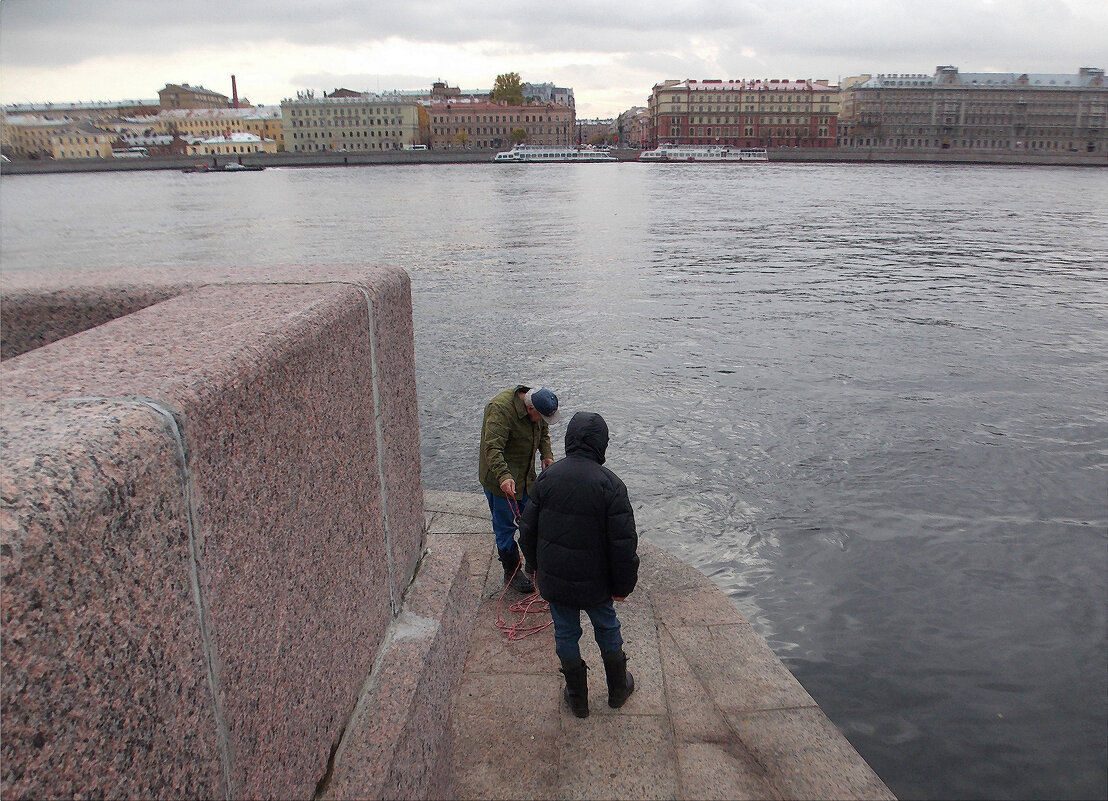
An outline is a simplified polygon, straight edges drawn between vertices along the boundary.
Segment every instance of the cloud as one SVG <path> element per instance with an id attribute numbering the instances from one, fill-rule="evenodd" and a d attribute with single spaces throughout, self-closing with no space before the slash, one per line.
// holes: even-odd
<path id="1" fill-rule="evenodd" d="M 407 87 L 427 89 L 438 79 L 430 75 L 353 73 L 338 74 L 326 72 L 296 74 L 292 78 L 292 82 L 307 89 L 320 88 L 329 93 L 335 89 L 344 88 L 356 91 L 385 92 L 395 89 Z"/>
<path id="2" fill-rule="evenodd" d="M 575 0 L 533 8 L 509 8 L 479 0 L 410 0 L 402 4 L 377 0 L 314 0 L 309 4 L 276 0 L 197 0 L 172 6 L 147 0 L 6 0 L 0 5 L 5 61 L 35 66 L 72 64 L 109 52 L 124 55 L 154 55 L 168 48 L 232 47 L 243 42 L 282 43 L 339 48 L 361 47 L 392 38 L 431 44 L 461 44 L 479 40 L 524 43 L 528 50 L 556 51 L 568 48 L 632 50 L 676 36 L 691 35 L 702 29 L 727 29 L 747 24 L 759 14 L 741 3 L 731 5 L 703 0 L 681 4 L 663 3 L 632 8 L 616 4 Z"/>
<path id="3" fill-rule="evenodd" d="M 1081 66 L 1106 66 L 1102 32 L 1108 29 L 1108 4 L 1100 0 L 936 0 L 923 4 L 901 0 L 764 0 L 614 3 L 607 0 L 568 0 L 555 4 L 506 6 L 481 0 L 410 0 L 402 4 L 377 0 L 320 0 L 307 3 L 278 0 L 195 0 L 185 4 L 130 0 L 1 0 L 0 5 L 0 60 L 3 102 L 154 96 L 166 82 L 189 82 L 229 93 L 229 75 L 237 74 L 240 91 L 255 102 L 275 103 L 303 88 L 405 89 L 426 88 L 430 75 L 466 89 L 489 88 L 498 73 L 516 70 L 527 80 L 573 87 L 580 106 L 615 113 L 623 109 L 598 107 L 620 96 L 642 103 L 654 84 L 668 78 L 826 78 L 831 80 L 864 72 L 931 72 L 937 64 L 952 63 L 966 71 L 1075 72 Z"/>

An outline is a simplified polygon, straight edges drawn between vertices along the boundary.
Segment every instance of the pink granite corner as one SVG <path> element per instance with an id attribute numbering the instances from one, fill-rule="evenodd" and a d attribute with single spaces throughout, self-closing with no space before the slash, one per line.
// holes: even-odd
<path id="1" fill-rule="evenodd" d="M 414 341 L 410 280 L 405 272 L 395 271 L 389 275 L 362 285 L 373 308 L 373 345 L 376 370 L 374 378 L 380 416 L 377 423 L 382 435 L 381 461 L 390 527 L 394 534 L 393 544 L 398 574 L 410 577 L 420 553 L 424 528 L 423 488 L 421 479 L 419 430 L 414 389 L 416 383 Z"/>
<path id="2" fill-rule="evenodd" d="M 188 512 L 198 603 L 193 605 L 192 634 L 207 647 L 208 703 L 216 719 L 202 735 L 223 741 L 220 778 L 231 797 L 309 797 L 327 770 L 329 755 L 340 740 L 421 553 L 423 517 L 409 283 L 400 270 L 339 267 L 314 271 L 310 281 L 290 270 L 211 270 L 164 289 L 168 298 L 7 360 L 2 365 L 6 426 L 13 403 L 30 419 L 48 418 L 80 398 L 137 407 L 172 431 L 185 458 L 176 503 Z M 89 741 L 131 736 L 132 722 L 150 714 L 147 696 L 180 683 L 173 669 L 142 677 L 149 685 L 113 700 L 121 722 Z M 27 459 L 11 460 L 5 445 L 5 480 L 21 498 L 49 493 L 34 470 L 41 444 L 29 437 Z M 11 614 L 27 615 L 21 584 L 45 581 L 56 594 L 65 578 L 45 567 L 16 576 Z M 7 694 L 8 654 L 5 648 L 5 746 L 10 718 L 35 717 L 29 690 Z M 13 292 L 58 292 L 55 277 L 23 278 L 5 288 L 5 308 L 34 309 L 34 304 L 8 305 Z M 39 526 L 56 540 L 70 542 L 73 522 L 51 519 L 13 522 L 18 537 Z M 111 274 L 81 278 L 109 295 L 136 276 Z M 131 439 L 132 418 L 108 414 L 99 424 L 123 440 Z M 208 783 L 150 791 L 150 796 L 211 795 Z M 66 757 L 82 748 L 74 732 L 61 731 L 57 748 Z M 6 758 L 5 773 L 36 774 L 36 763 Z M 65 795 L 57 776 L 34 776 L 49 795 Z M 139 525 L 142 537 L 161 537 L 158 520 Z M 72 610 L 59 603 L 52 616 L 73 616 Z M 117 617 L 127 622 L 130 607 L 123 602 Z M 191 728 L 179 736 L 201 737 Z M 89 315 L 74 307 L 74 319 Z"/>
<path id="3" fill-rule="evenodd" d="M 108 287 L 102 286 L 58 285 L 44 290 L 9 288 L 12 281 L 5 276 L 5 290 L 3 298 L 3 312 L 0 316 L 0 359 L 7 359 L 97 326 L 180 294 L 185 289 L 177 285 L 130 283 Z"/>
<path id="4" fill-rule="evenodd" d="M 164 420 L 151 408 L 134 402 L 93 400 L 47 406 L 5 403 L 3 418 L 3 506 L 0 515 L 0 563 L 2 567 L 2 658 L 3 792 L 4 798 L 225 796 L 226 788 L 222 751 L 190 568 L 188 512 L 183 500 L 181 456 Z"/>
<path id="5" fill-rule="evenodd" d="M 373 798 L 377 799 L 452 798 L 456 796 L 451 719 L 452 699 L 472 633 L 472 622 L 479 590 L 472 578 L 465 538 L 447 535 L 429 537 L 426 551 L 387 646 L 338 749 L 332 773 L 319 797 L 326 800 Z"/>

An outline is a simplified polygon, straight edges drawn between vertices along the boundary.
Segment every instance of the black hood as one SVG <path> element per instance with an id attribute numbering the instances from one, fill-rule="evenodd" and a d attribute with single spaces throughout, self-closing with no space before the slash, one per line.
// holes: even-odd
<path id="1" fill-rule="evenodd" d="M 605 460 L 605 454 L 609 439 L 608 428 L 603 418 L 598 413 L 584 412 L 578 412 L 573 415 L 568 425 L 565 440 L 565 451 L 567 456 L 575 454 L 585 456 L 603 464 Z"/>

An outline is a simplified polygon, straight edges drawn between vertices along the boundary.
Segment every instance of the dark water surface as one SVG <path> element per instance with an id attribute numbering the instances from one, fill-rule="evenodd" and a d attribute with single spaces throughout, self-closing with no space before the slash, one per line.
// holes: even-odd
<path id="1" fill-rule="evenodd" d="M 6 176 L 0 182 L 3 271 L 129 265 L 171 273 L 202 264 L 377 262 L 402 264 L 412 275 L 424 477 L 427 488 L 477 491 L 475 447 L 485 399 L 517 380 L 551 385 L 567 410 L 600 410 L 613 430 L 608 462 L 627 482 L 643 536 L 700 568 L 728 593 L 872 766 L 900 798 L 1105 798 L 1108 786 L 1108 172 L 1098 169 L 828 165 L 681 165 L 593 164 L 275 169 L 240 175 L 174 173 Z"/>

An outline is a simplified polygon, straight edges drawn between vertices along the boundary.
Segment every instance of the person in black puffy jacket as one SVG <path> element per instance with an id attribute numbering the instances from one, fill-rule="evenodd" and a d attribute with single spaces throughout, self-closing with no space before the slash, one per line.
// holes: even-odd
<path id="1" fill-rule="evenodd" d="M 604 663 L 608 687 L 608 706 L 619 709 L 634 690 L 633 676 L 627 671 L 620 624 L 613 602 L 626 600 L 636 586 L 638 574 L 637 535 L 634 516 L 625 485 L 613 471 L 603 466 L 609 438 L 608 426 L 598 413 L 577 412 L 568 424 L 565 440 L 565 457 L 548 467 L 537 479 L 519 525 L 521 549 L 528 564 L 534 567 L 538 592 L 549 604 L 554 625 L 556 651 L 566 683 L 564 697 L 576 717 L 588 717 L 587 666 L 580 656 L 579 642 L 582 632 L 579 613 L 584 610 L 591 621 Z"/>

